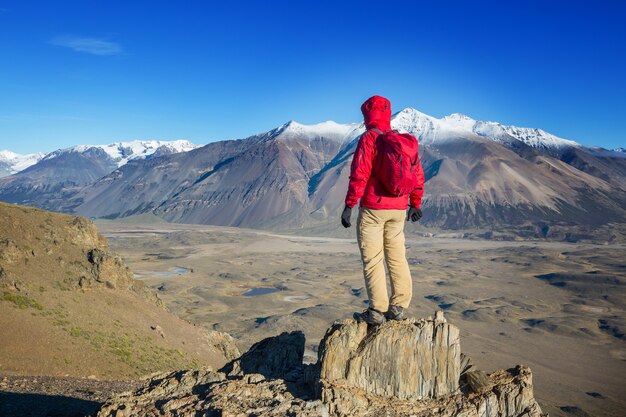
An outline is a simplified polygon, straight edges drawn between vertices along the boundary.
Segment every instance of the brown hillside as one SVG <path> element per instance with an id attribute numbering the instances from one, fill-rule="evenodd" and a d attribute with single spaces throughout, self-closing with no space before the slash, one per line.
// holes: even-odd
<path id="1" fill-rule="evenodd" d="M 230 336 L 193 325 L 178 318 L 164 308 L 158 297 L 133 277 L 131 272 L 119 258 L 110 253 L 106 239 L 100 235 L 92 222 L 81 217 L 58 214 L 37 209 L 0 203 L 0 350 L 0 374 L 95 376 L 100 378 L 124 378 L 141 376 L 155 372 L 207 365 L 218 367 L 239 354 Z"/>

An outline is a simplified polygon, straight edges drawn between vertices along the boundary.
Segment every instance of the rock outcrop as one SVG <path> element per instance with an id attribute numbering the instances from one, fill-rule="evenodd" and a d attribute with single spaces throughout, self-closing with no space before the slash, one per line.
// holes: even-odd
<path id="1" fill-rule="evenodd" d="M 439 311 L 435 319 L 407 320 L 392 322 L 373 328 L 353 320 L 338 321 L 329 329 L 320 344 L 318 363 L 311 365 L 301 364 L 304 336 L 298 332 L 288 333 L 256 343 L 249 351 L 220 370 L 206 369 L 159 375 L 147 381 L 143 388 L 112 398 L 101 409 L 97 417 L 168 416 L 191 415 L 220 416 L 322 416 L 505 417 L 545 417 L 533 396 L 532 374 L 529 368 L 522 366 L 487 374 L 474 368 L 466 355 L 461 355 L 458 328 L 447 322 Z"/>
<path id="2" fill-rule="evenodd" d="M 454 394 L 436 399 L 429 399 L 418 401 L 409 401 L 372 395 L 357 388 L 349 388 L 330 386 L 326 389 L 326 394 L 323 402 L 329 415 L 346 417 L 351 416 L 370 416 L 437 417 L 545 417 L 533 396 L 532 374 L 529 368 L 520 365 L 513 369 L 496 371 L 488 376 L 492 387 L 475 392 L 471 391 L 467 385 Z"/>
<path id="3" fill-rule="evenodd" d="M 419 400 L 425 398 L 438 398 L 455 392 L 459 389 L 460 367 L 460 352 L 459 330 L 446 322 L 442 314 L 434 320 L 407 320 L 391 322 L 384 326 L 380 326 L 368 332 L 368 325 L 350 320 L 335 324 L 328 331 L 323 341 L 320 353 L 321 374 L 320 379 L 324 386 L 343 386 L 360 388 L 369 393 L 387 397 L 395 397 L 406 400 Z"/>

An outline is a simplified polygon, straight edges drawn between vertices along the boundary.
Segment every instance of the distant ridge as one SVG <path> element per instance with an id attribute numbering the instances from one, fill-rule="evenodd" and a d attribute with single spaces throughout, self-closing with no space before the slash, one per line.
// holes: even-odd
<path id="1" fill-rule="evenodd" d="M 100 145 L 78 145 L 71 147 L 57 150 L 45 155 L 44 160 L 49 160 L 60 157 L 65 154 L 70 153 L 83 153 L 99 149 L 105 152 L 106 155 L 120 167 L 132 160 L 139 159 L 146 159 L 173 153 L 185 152 L 199 147 L 201 145 L 196 145 L 186 140 L 167 141 L 153 140 L 136 140 L 125 142 L 115 142 L 110 144 Z"/>

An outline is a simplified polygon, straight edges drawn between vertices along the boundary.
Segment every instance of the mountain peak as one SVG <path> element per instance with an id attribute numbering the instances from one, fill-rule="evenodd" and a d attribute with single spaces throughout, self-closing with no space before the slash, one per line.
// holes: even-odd
<path id="1" fill-rule="evenodd" d="M 275 130 L 276 132 L 275 136 L 288 135 L 292 135 L 305 136 L 310 138 L 319 137 L 324 137 L 332 139 L 338 139 L 342 140 L 348 136 L 358 128 L 358 124 L 341 124 L 334 121 L 327 121 L 315 124 L 308 125 L 302 124 L 294 120 L 291 120 Z"/>
<path id="2" fill-rule="evenodd" d="M 452 128 L 457 129 L 461 129 L 472 132 L 477 123 L 476 120 L 464 114 L 460 113 L 454 113 L 444 117 L 440 119 L 443 124 L 447 125 Z"/>
<path id="3" fill-rule="evenodd" d="M 396 113 L 392 117 L 391 124 L 393 128 L 402 132 L 407 132 L 416 136 L 418 136 L 423 132 L 430 131 L 438 124 L 438 119 L 421 112 L 413 108 L 408 107 Z"/>
<path id="4" fill-rule="evenodd" d="M 407 107 L 398 112 L 397 112 L 392 116 L 392 120 L 393 118 L 402 117 L 425 117 L 430 118 L 432 117 L 416 109 L 411 107 Z"/>
<path id="5" fill-rule="evenodd" d="M 441 120 L 450 121 L 475 121 L 474 119 L 464 114 L 460 113 L 453 113 L 451 114 L 446 116 L 441 119 Z"/>

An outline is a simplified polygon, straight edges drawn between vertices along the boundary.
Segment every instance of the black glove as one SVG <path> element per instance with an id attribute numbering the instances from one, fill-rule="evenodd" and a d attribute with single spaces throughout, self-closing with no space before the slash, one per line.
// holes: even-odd
<path id="1" fill-rule="evenodd" d="M 412 220 L 410 221 L 415 222 L 419 220 L 422 216 L 422 212 L 420 208 L 417 208 L 410 206 L 407 216 L 407 220 Z"/>
<path id="2" fill-rule="evenodd" d="M 351 217 L 351 213 L 352 209 L 350 207 L 346 206 L 343 211 L 341 217 L 341 221 L 342 225 L 346 228 L 349 228 L 351 225 L 350 219 Z"/>

